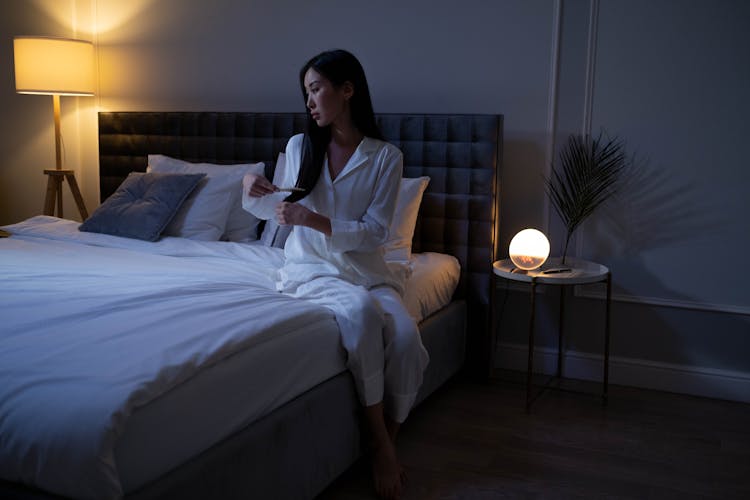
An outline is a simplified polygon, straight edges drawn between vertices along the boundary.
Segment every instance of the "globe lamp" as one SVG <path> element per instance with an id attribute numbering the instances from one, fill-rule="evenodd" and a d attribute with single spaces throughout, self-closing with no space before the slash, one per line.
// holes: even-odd
<path id="1" fill-rule="evenodd" d="M 510 259 L 517 268 L 525 271 L 537 269 L 547 260 L 550 250 L 550 245 L 546 236 L 538 230 L 534 229 L 524 229 L 515 235 L 510 242 L 509 249 Z"/>

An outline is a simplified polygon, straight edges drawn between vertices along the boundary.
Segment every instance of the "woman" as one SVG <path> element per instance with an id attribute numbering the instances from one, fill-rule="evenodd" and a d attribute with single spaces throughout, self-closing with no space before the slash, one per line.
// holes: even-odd
<path id="1" fill-rule="evenodd" d="M 347 366 L 352 372 L 372 439 L 372 461 L 375 489 L 383 498 L 399 498 L 405 475 L 396 457 L 395 440 L 400 425 L 406 418 L 413 404 L 429 358 L 422 344 L 417 326 L 406 310 L 401 299 L 403 280 L 389 269 L 383 258 L 382 246 L 387 238 L 402 173 L 402 154 L 396 147 L 383 141 L 376 124 L 364 71 L 356 58 L 347 51 L 333 50 L 314 56 L 300 71 L 300 82 L 308 113 L 307 132 L 290 138 L 286 148 L 283 187 L 295 185 L 297 190 L 279 202 L 279 188 L 261 176 L 249 175 L 243 180 L 245 209 L 262 218 L 275 217 L 280 224 L 294 226 L 285 244 L 285 263 L 279 273 L 278 289 L 287 294 L 326 306 L 334 311 L 347 357 Z"/>

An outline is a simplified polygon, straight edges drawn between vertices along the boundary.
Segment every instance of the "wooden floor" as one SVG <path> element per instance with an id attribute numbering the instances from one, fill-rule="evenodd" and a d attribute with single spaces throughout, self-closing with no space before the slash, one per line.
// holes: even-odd
<path id="1" fill-rule="evenodd" d="M 524 411 L 525 389 L 523 384 L 505 380 L 482 383 L 453 380 L 412 412 L 399 437 L 398 451 L 410 477 L 403 499 L 550 499 L 589 498 L 666 499 L 750 499 L 750 405 L 610 385 L 609 403 L 605 408 L 598 397 L 554 390 L 544 392 L 534 403 L 529 414 Z M 363 459 L 319 496 L 317 500 L 342 500 L 373 499 L 368 463 Z M 596 386 L 586 384 L 583 389 L 598 390 Z"/>

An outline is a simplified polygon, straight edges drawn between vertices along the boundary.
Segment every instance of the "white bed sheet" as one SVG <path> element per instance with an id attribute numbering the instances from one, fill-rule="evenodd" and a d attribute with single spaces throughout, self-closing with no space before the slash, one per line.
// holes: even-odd
<path id="1" fill-rule="evenodd" d="M 77 224 L 48 217 L 38 217 L 8 228 L 15 236 L 0 241 L 0 314 L 3 319 L 0 340 L 0 476 L 8 480 L 35 484 L 43 489 L 76 498 L 118 498 L 123 492 L 115 457 L 115 446 L 133 412 L 166 393 L 174 393 L 201 372 L 247 350 L 260 349 L 266 353 L 253 359 L 271 369 L 287 365 L 289 373 L 274 385 L 266 377 L 246 382 L 247 398 L 265 400 L 258 411 L 277 406 L 287 392 L 297 394 L 345 369 L 341 355 L 333 364 L 329 355 L 316 364 L 318 341 L 326 339 L 322 348 L 337 354 L 339 336 L 334 317 L 327 309 L 270 291 L 273 284 L 269 266 L 250 265 L 255 258 L 277 265 L 282 257 L 262 245 L 196 242 L 168 237 L 155 244 L 77 231 Z M 294 362 L 271 355 L 294 345 Z M 311 330 L 309 350 L 300 347 L 299 337 Z M 270 385 L 278 388 L 274 396 L 264 392 Z M 304 370 L 305 377 L 293 376 L 296 369 Z"/>
<path id="2" fill-rule="evenodd" d="M 0 478 L 34 484 L 57 493 L 86 498 L 115 498 L 142 485 L 345 368 L 334 317 L 328 310 L 273 292 L 275 271 L 284 258 L 281 250 L 261 245 L 194 241 L 168 237 L 154 243 L 78 231 L 76 222 L 41 216 L 7 228 L 15 237 L 0 242 L 3 257 L 0 263 L 0 312 L 4 316 L 0 338 Z M 410 261 L 405 300 L 409 312 L 419 321 L 449 303 L 461 272 L 457 260 L 449 255 L 416 253 Z M 191 304 L 191 315 L 184 316 L 185 303 Z M 112 283 L 103 290 L 100 283 Z"/>

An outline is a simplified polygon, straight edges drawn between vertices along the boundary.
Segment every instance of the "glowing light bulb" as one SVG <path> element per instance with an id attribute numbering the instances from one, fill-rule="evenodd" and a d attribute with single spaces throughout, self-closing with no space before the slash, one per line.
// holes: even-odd
<path id="1" fill-rule="evenodd" d="M 548 240 L 543 233 L 535 229 L 524 229 L 515 235 L 510 242 L 509 249 L 510 259 L 517 268 L 524 270 L 532 270 L 538 268 L 547 260 L 550 250 L 550 245 Z"/>

